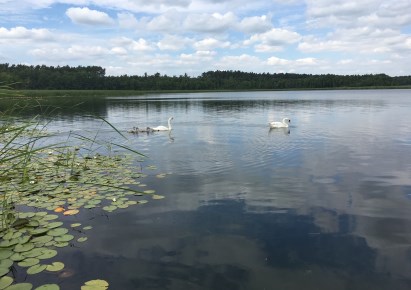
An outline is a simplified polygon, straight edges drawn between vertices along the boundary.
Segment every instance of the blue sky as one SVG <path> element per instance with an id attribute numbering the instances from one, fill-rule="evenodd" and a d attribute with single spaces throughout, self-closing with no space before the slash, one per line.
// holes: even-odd
<path id="1" fill-rule="evenodd" d="M 104 67 L 108 75 L 133 75 L 154 74 L 181 75 L 185 73 L 193 77 L 210 70 L 237 70 L 253 72 L 285 72 L 323 74 L 352 74 L 385 73 L 391 75 L 411 75 L 411 0 L 346 0 L 342 1 L 328 0 L 208 0 L 52 0 L 0 0 L 0 63 L 38 65 L 96 65 Z"/>

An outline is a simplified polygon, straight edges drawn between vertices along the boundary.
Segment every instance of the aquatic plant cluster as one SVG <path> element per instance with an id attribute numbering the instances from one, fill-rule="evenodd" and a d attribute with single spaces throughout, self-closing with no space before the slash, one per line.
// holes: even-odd
<path id="1" fill-rule="evenodd" d="M 26 271 L 28 276 L 45 271 L 59 273 L 64 270 L 65 264 L 57 260 L 59 248 L 87 241 L 87 233 L 93 227 L 78 222 L 74 223 L 70 216 L 77 215 L 80 219 L 82 212 L 94 208 L 106 212 L 111 212 L 131 206 L 147 203 L 149 199 L 160 199 L 165 196 L 155 194 L 155 190 L 145 190 L 146 185 L 140 181 L 145 177 L 140 166 L 136 166 L 136 155 L 129 153 L 113 155 L 104 155 L 85 150 L 79 147 L 58 144 L 39 146 L 39 141 L 48 138 L 48 134 L 36 124 L 15 124 L 5 123 L 0 126 L 0 265 L 0 289 L 31 289 L 35 286 L 28 282 L 16 283 L 12 271 Z M 81 289 L 108 289 L 109 284 L 106 280 L 96 279 L 85 282 Z M 57 284 L 39 285 L 36 289 L 61 289 Z M 165 174 L 157 174 L 158 178 L 163 178 Z M 155 169 L 154 165 L 147 169 Z"/>

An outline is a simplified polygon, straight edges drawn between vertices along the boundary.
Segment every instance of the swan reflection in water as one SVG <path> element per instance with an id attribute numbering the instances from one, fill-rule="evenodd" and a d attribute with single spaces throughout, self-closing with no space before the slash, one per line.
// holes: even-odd
<path id="1" fill-rule="evenodd" d="M 270 134 L 283 134 L 288 136 L 289 134 L 290 136 L 290 129 L 289 127 L 273 128 L 271 128 L 270 126 L 268 134 L 269 133 Z"/>

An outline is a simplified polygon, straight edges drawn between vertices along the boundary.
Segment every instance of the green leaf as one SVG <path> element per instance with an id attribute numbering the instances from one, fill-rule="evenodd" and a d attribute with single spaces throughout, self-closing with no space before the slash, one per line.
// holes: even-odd
<path id="1" fill-rule="evenodd" d="M 26 258 L 26 259 L 18 263 L 19 266 L 24 267 L 29 267 L 33 266 L 37 264 L 39 264 L 40 260 L 36 258 Z"/>
<path id="2" fill-rule="evenodd" d="M 34 248 L 34 244 L 32 243 L 28 243 L 21 245 L 22 244 L 17 244 L 14 248 L 14 252 L 20 253 L 29 251 L 33 249 Z"/>
<path id="3" fill-rule="evenodd" d="M 47 284 L 40 286 L 34 289 L 35 290 L 58 290 L 60 289 L 59 285 L 55 284 Z"/>
<path id="4" fill-rule="evenodd" d="M 68 233 L 68 229 L 62 228 L 54 228 L 56 229 L 52 229 L 48 231 L 48 235 L 56 237 L 57 236 L 61 236 L 67 233 Z"/>
<path id="5" fill-rule="evenodd" d="M 9 273 L 10 269 L 9 268 L 1 267 L 0 268 L 0 277 L 1 277 Z"/>
<path id="6" fill-rule="evenodd" d="M 74 239 L 74 236 L 72 235 L 67 234 L 67 235 L 60 236 L 55 238 L 54 240 L 57 242 L 66 242 L 70 241 Z"/>
<path id="7" fill-rule="evenodd" d="M 0 249 L 0 260 L 2 260 L 10 257 L 13 253 L 10 249 Z"/>
<path id="8" fill-rule="evenodd" d="M 13 261 L 9 259 L 2 259 L 4 260 L 0 260 L 0 267 L 6 268 L 10 268 L 13 264 Z"/>
<path id="9" fill-rule="evenodd" d="M 52 249 L 45 249 L 47 250 L 43 250 L 41 255 L 37 256 L 38 259 L 48 259 L 53 257 L 57 255 L 57 251 Z"/>
<path id="10" fill-rule="evenodd" d="M 47 265 L 46 270 L 49 271 L 55 272 L 58 271 L 62 270 L 64 267 L 64 263 L 60 262 L 53 262 L 51 265 Z"/>
<path id="11" fill-rule="evenodd" d="M 33 286 L 31 283 L 17 283 L 19 284 L 15 284 L 8 287 L 7 288 L 6 290 L 31 290 Z"/>
<path id="12" fill-rule="evenodd" d="M 31 266 L 31 267 L 27 269 L 27 274 L 32 275 L 37 274 L 45 270 L 47 266 L 48 265 L 40 264 L 36 264 L 38 265 Z"/>
<path id="13" fill-rule="evenodd" d="M 46 227 L 50 229 L 52 229 L 60 227 L 62 224 L 63 226 L 63 222 L 60 222 L 56 221 L 58 222 L 53 222 L 48 224 Z"/>
<path id="14" fill-rule="evenodd" d="M 4 289 L 9 286 L 13 283 L 13 278 L 12 278 L 8 276 L 5 276 L 0 278 L 0 289 Z"/>

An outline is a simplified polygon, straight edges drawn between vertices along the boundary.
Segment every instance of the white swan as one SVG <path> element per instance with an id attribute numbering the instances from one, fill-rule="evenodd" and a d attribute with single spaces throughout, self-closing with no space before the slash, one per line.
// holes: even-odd
<path id="1" fill-rule="evenodd" d="M 172 129 L 171 124 L 171 120 L 173 120 L 173 117 L 170 117 L 168 120 L 168 127 L 163 126 L 159 126 L 151 128 L 150 129 L 154 131 L 171 131 Z"/>
<path id="2" fill-rule="evenodd" d="M 270 122 L 269 124 L 270 128 L 284 128 L 289 127 L 288 123 L 289 123 L 292 121 L 288 118 L 283 118 L 282 122 L 274 121 L 275 122 Z"/>

